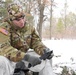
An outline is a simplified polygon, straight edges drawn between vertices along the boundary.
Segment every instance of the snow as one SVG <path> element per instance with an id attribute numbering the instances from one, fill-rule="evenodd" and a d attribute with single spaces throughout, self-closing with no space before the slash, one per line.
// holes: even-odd
<path id="1" fill-rule="evenodd" d="M 60 60 L 65 61 L 63 62 L 68 61 L 69 61 L 71 57 L 76 58 L 76 50 L 75 52 L 76 48 L 76 40 L 69 40 L 64 39 L 60 40 L 43 40 L 43 43 L 49 48 L 51 48 L 49 49 L 54 51 L 54 55 L 57 56 L 57 55 L 61 56 L 59 59 Z M 58 58 L 57 61 L 58 62 Z M 56 58 L 55 57 L 55 59 L 56 59 Z"/>
<path id="2" fill-rule="evenodd" d="M 76 40 L 68 39 L 63 39 L 57 40 L 51 39 L 53 40 L 43 40 L 43 43 L 49 48 L 51 49 L 49 50 L 53 50 L 55 56 L 54 56 L 52 60 L 53 60 L 54 72 L 56 73 L 60 73 L 62 70 L 62 68 L 58 67 L 61 66 L 68 66 L 68 67 L 73 69 L 76 70 L 75 65 L 76 67 Z M 71 58 L 75 59 L 72 61 Z M 57 68 L 55 65 L 59 65 L 58 66 Z"/>

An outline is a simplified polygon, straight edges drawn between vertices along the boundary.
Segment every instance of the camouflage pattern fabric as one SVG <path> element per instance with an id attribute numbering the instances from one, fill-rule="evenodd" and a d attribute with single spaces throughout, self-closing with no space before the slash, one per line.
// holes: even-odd
<path id="1" fill-rule="evenodd" d="M 0 48 L 0 55 L 3 56 L 7 57 L 8 59 L 14 61 L 15 62 L 19 61 L 23 58 L 25 54 L 24 53 L 19 51 L 11 46 L 7 43 L 3 44 L 2 44 Z"/>
<path id="2" fill-rule="evenodd" d="M 45 52 L 43 50 L 47 47 L 44 45 L 39 37 L 39 36 L 36 30 L 33 26 L 34 25 L 29 25 L 27 22 L 24 27 L 25 28 L 18 29 L 12 26 L 15 26 L 11 20 L 12 19 L 13 21 L 14 18 L 18 18 L 23 15 L 24 15 L 23 11 L 21 11 L 21 9 L 18 5 L 14 4 L 10 4 L 12 5 L 9 5 L 7 9 L 9 14 L 9 17 L 4 20 L 4 21 L 8 23 L 7 26 L 10 26 L 8 27 L 9 35 L 9 40 L 8 41 L 4 41 L 4 42 L 1 46 L 0 51 L 0 55 L 6 56 L 7 58 L 13 61 L 18 61 L 22 59 L 27 51 L 27 50 L 31 48 L 31 49 L 35 49 L 34 50 L 37 54 L 41 55 Z M 10 40 L 10 44 L 9 42 Z"/>
<path id="3" fill-rule="evenodd" d="M 26 25 L 25 26 L 25 27 L 21 29 L 17 30 L 16 30 L 12 27 L 7 31 L 11 32 L 8 34 L 11 36 L 7 36 L 8 37 L 8 39 L 2 42 L 0 46 L 0 55 L 4 56 L 11 60 L 16 62 L 21 60 L 24 56 L 27 51 L 27 50 L 31 48 L 31 49 L 35 49 L 34 50 L 37 54 L 42 55 L 43 53 L 44 48 L 46 48 L 46 47 L 41 41 L 39 37 L 37 32 L 34 27 L 28 24 Z M 3 39 L 3 37 L 7 37 L 5 36 L 7 35 L 5 35 L 1 33 L 0 34 L 2 34 L 2 38 L 1 39 L 1 35 L 0 38 L 0 40 Z"/>
<path id="4" fill-rule="evenodd" d="M 10 40 L 9 36 L 6 35 L 0 32 L 0 56 L 4 56 L 8 58 L 10 60 L 16 62 L 22 60 L 25 54 L 25 53 L 20 51 L 15 48 L 14 48 L 11 46 L 9 40 L 10 42 Z M 0 26 L 1 27 L 2 27 L 4 26 Z M 4 28 L 5 28 L 6 27 L 4 27 Z"/>
<path id="5" fill-rule="evenodd" d="M 23 9 L 21 8 L 22 7 L 17 4 L 10 4 L 7 8 L 10 19 L 12 19 L 12 20 L 16 18 L 20 18 L 19 17 L 24 15 Z"/>
<path id="6" fill-rule="evenodd" d="M 38 34 L 34 27 L 28 24 L 26 24 L 24 28 L 18 30 L 14 30 L 16 29 L 12 27 L 10 30 L 11 30 L 11 37 L 10 35 L 11 41 L 11 45 L 19 50 L 24 51 L 22 52 L 27 52 L 27 51 L 29 48 L 34 49 L 34 50 L 37 54 L 42 55 L 43 53 L 43 51 L 46 47 L 42 42 L 38 35 Z"/>
<path id="7" fill-rule="evenodd" d="M 14 48 L 10 45 L 7 43 L 3 43 L 5 44 L 1 44 L 0 49 L 0 55 L 3 56 L 7 57 L 8 59 L 15 62 L 19 61 L 24 57 L 25 53 L 21 52 Z"/>

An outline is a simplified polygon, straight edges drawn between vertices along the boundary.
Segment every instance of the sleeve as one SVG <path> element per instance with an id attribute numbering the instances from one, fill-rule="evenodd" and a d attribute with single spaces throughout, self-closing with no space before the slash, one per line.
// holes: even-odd
<path id="1" fill-rule="evenodd" d="M 9 60 L 16 62 L 22 60 L 25 55 L 25 53 L 20 51 L 13 47 L 11 45 L 9 41 L 10 41 L 9 36 L 11 34 L 7 33 L 7 31 L 6 30 L 10 31 L 8 30 L 10 29 L 6 29 L 9 27 L 6 28 L 6 27 L 8 24 L 4 22 L 4 24 L 3 22 L 0 26 L 1 30 L 0 28 L 0 55 L 3 56 L 7 57 Z"/>
<path id="2" fill-rule="evenodd" d="M 42 42 L 38 34 L 38 33 L 34 27 L 32 34 L 31 44 L 31 48 L 35 50 L 34 51 L 38 54 L 41 55 L 45 52 L 43 51 L 46 47 L 47 48 Z"/>
<path id="3" fill-rule="evenodd" d="M 17 62 L 21 60 L 22 60 L 25 55 L 25 53 L 18 50 L 14 48 L 10 45 L 9 46 L 6 42 L 4 45 L 3 43 L 0 47 L 0 55 L 7 57 L 8 59 L 12 61 Z"/>

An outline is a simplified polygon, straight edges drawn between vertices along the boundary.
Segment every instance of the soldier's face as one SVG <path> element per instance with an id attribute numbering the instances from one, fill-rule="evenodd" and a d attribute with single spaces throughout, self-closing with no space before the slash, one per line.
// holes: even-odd
<path id="1" fill-rule="evenodd" d="M 23 17 L 19 17 L 21 18 L 17 18 L 12 21 L 15 26 L 16 27 L 23 28 L 25 24 L 25 18 Z"/>

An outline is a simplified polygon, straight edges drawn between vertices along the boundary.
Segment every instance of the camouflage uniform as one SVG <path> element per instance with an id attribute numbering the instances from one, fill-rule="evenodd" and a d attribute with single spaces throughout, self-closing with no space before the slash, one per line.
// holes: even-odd
<path id="1" fill-rule="evenodd" d="M 13 24 L 11 20 L 12 20 L 21 16 L 21 15 L 25 15 L 23 14 L 25 13 L 21 12 L 23 10 L 20 11 L 18 6 L 16 7 L 15 5 L 15 8 L 12 4 L 12 6 L 9 6 L 8 8 L 9 16 L 10 17 L 5 20 L 9 25 L 10 39 L 11 46 L 7 41 L 8 44 L 6 46 L 2 47 L 1 51 L 2 51 L 0 54 L 1 55 L 5 56 L 11 60 L 14 61 L 20 61 L 24 56 L 27 51 L 27 50 L 31 48 L 31 49 L 35 49 L 34 50 L 37 54 L 42 55 L 44 52 L 43 51 L 46 47 L 41 41 L 38 34 L 33 25 L 29 25 L 28 23 L 23 27 L 25 28 L 17 29 L 14 27 L 13 28 Z"/>
<path id="2" fill-rule="evenodd" d="M 1 33 L 0 34 L 0 56 L 4 56 L 11 60 L 15 62 L 20 60 L 24 57 L 25 53 L 17 50 L 16 48 L 12 47 L 9 41 L 10 41 L 9 36 L 5 35 Z"/>
<path id="3" fill-rule="evenodd" d="M 2 33 L 1 32 L 0 30 L 0 75 L 13 75 L 14 70 L 15 66 L 15 63 L 11 61 L 9 61 L 6 57 L 10 58 L 8 57 L 10 53 L 10 50 L 13 55 L 13 51 L 11 50 L 16 50 L 16 54 L 17 52 L 17 50 L 12 47 L 9 42 L 9 37 L 6 35 Z M 11 57 L 11 58 L 16 57 L 14 53 L 14 57 L 12 54 Z M 0 29 L 3 28 L 0 24 Z"/>

